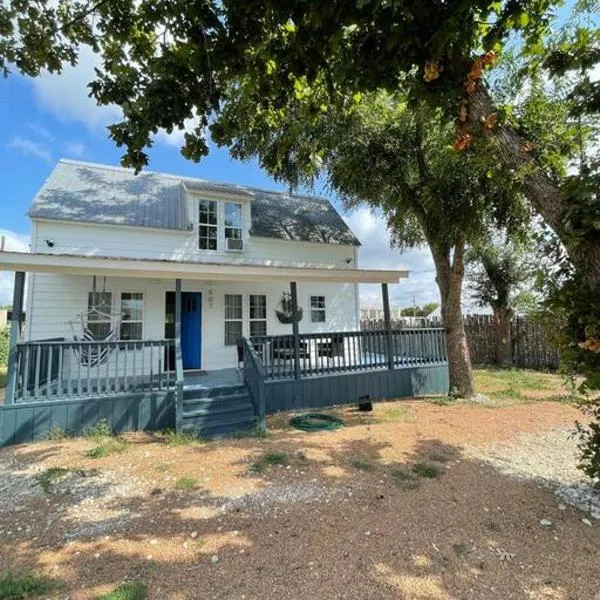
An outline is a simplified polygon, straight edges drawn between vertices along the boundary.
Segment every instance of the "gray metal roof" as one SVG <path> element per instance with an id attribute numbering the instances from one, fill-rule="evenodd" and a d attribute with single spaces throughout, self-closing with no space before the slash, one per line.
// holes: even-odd
<path id="1" fill-rule="evenodd" d="M 145 172 L 135 175 L 133 170 L 61 159 L 35 197 L 29 212 L 30 217 L 83 222 L 129 225 L 177 230 L 187 230 L 192 226 L 188 221 L 185 199 L 185 189 L 198 194 L 204 191 L 239 196 L 246 196 L 250 199 L 252 216 L 251 235 L 281 239 L 337 244 L 359 245 L 360 243 L 328 200 L 322 198 L 281 193 L 232 184 L 220 183 L 159 173 Z"/>

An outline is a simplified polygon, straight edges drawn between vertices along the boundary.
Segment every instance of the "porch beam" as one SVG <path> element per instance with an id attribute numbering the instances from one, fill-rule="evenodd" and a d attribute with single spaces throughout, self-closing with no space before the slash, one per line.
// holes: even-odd
<path id="1" fill-rule="evenodd" d="M 388 369 L 393 370 L 394 368 L 393 341 L 391 329 L 391 323 L 388 285 L 388 283 L 382 283 L 382 293 L 384 317 L 384 327 L 386 340 Z"/>
<path id="2" fill-rule="evenodd" d="M 294 372 L 296 381 L 301 379 L 300 354 L 299 321 L 297 317 L 298 313 L 297 284 L 294 280 L 290 284 L 292 311 L 292 327 L 294 351 Z"/>
<path id="3" fill-rule="evenodd" d="M 183 423 L 183 386 L 184 380 L 182 356 L 181 334 L 182 298 L 181 290 L 182 286 L 182 279 L 175 279 L 175 333 L 176 377 L 176 431 L 180 433 Z"/>
<path id="4" fill-rule="evenodd" d="M 8 367 L 5 400 L 5 404 L 9 405 L 14 403 L 15 390 L 16 384 L 16 372 L 17 344 L 20 340 L 21 336 L 21 320 L 23 309 L 25 278 L 25 273 L 21 271 L 15 272 L 13 296 L 9 345 Z"/>

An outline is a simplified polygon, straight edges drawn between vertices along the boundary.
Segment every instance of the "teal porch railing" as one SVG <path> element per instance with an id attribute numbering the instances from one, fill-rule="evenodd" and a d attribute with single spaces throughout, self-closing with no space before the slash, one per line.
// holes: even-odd
<path id="1" fill-rule="evenodd" d="M 44 340 L 21 342 L 17 344 L 11 357 L 14 362 L 15 373 L 9 398 L 15 403 L 42 401 L 56 399 L 113 396 L 134 393 L 175 389 L 177 380 L 174 359 L 175 340 L 111 341 L 82 341 Z"/>

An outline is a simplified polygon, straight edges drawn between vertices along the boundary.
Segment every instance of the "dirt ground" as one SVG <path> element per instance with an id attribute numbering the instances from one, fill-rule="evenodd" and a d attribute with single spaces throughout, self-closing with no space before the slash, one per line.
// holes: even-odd
<path id="1" fill-rule="evenodd" d="M 338 431 L 309 433 L 288 429 L 286 417 L 273 417 L 269 437 L 170 446 L 164 436 L 131 435 L 123 452 L 94 460 L 85 454 L 96 442 L 87 438 L 14 447 L 0 451 L 0 570 L 28 567 L 63 580 L 67 587 L 48 598 L 90 599 L 130 579 L 147 582 L 149 599 L 409 599 L 420 600 L 507 599 L 600 600 L 597 577 L 600 560 L 600 521 L 564 503 L 554 489 L 582 483 L 575 465 L 574 443 L 567 436 L 580 412 L 564 403 L 543 401 L 492 407 L 468 403 L 444 406 L 422 401 L 378 403 L 369 415 L 347 408 L 339 410 L 347 425 Z M 72 469 L 53 481 L 45 477 L 52 468 Z M 267 465 L 260 457 L 283 463 Z"/>

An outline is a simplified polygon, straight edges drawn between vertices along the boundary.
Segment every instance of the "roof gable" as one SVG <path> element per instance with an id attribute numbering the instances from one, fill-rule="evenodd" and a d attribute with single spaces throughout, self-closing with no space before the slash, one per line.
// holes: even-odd
<path id="1" fill-rule="evenodd" d="M 250 199 L 252 219 L 250 235 L 287 240 L 337 244 L 359 245 L 360 243 L 328 199 L 268 191 L 249 187 L 157 173 L 145 172 L 135 175 L 133 170 L 61 159 L 36 196 L 29 211 L 30 217 L 82 222 L 137 226 L 176 230 L 191 229 L 187 214 L 185 189 L 197 193 L 210 192 L 234 196 L 246 196 Z"/>

